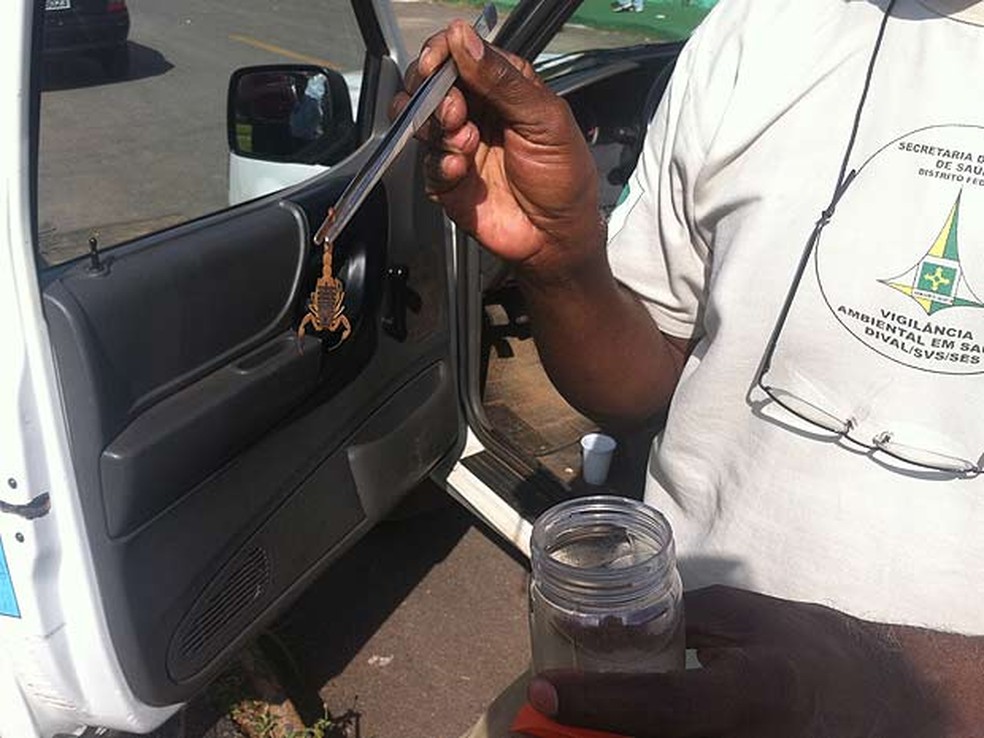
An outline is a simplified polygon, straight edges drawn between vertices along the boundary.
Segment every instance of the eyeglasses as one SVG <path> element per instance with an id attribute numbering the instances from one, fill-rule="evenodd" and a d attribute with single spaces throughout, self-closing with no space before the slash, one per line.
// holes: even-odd
<path id="1" fill-rule="evenodd" d="M 860 435 L 857 421 L 852 417 L 843 417 L 820 406 L 814 401 L 802 398 L 794 392 L 772 385 L 767 378 L 779 339 L 806 269 L 819 241 L 821 233 L 832 217 L 837 204 L 857 174 L 855 170 L 847 171 L 885 31 L 896 0 L 890 0 L 884 13 L 868 66 L 861 97 L 856 108 L 852 130 L 842 161 L 839 174 L 830 203 L 818 219 L 803 251 L 787 295 L 768 343 L 754 384 L 778 405 L 802 420 L 833 435 L 833 437 L 846 440 L 873 453 L 877 452 L 914 466 L 961 477 L 971 477 L 981 473 L 981 458 L 976 462 L 928 448 L 897 441 L 893 432 L 889 430 L 879 431 L 869 439 Z"/>
<path id="2" fill-rule="evenodd" d="M 831 434 L 835 438 L 845 439 L 856 445 L 917 467 L 941 472 L 960 477 L 973 477 L 982 472 L 981 459 L 976 462 L 936 450 L 898 441 L 892 430 L 881 430 L 870 438 L 860 435 L 856 419 L 845 417 L 822 407 L 814 400 L 805 399 L 794 392 L 774 385 L 767 380 L 774 354 L 804 273 L 825 226 L 830 222 L 836 204 L 856 174 L 852 170 L 839 188 L 830 207 L 822 213 L 815 225 L 797 267 L 793 280 L 766 348 L 764 357 L 755 378 L 755 385 L 777 404 L 800 419 Z"/>

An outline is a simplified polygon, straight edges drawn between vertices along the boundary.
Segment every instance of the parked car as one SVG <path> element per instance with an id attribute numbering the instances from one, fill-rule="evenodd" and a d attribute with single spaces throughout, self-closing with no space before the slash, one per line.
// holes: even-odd
<path id="1" fill-rule="evenodd" d="M 507 267 L 489 260 L 423 194 L 420 152 L 411 143 L 334 246 L 331 324 L 342 329 L 297 334 L 324 263 L 311 235 L 388 127 L 387 111 L 408 59 L 390 2 L 353 0 L 347 10 L 365 48 L 354 116 L 350 80 L 305 53 L 304 63 L 266 67 L 249 84 L 238 84 L 249 70 L 234 74 L 227 107 L 232 173 L 249 199 L 174 222 L 173 210 L 108 250 L 93 236 L 91 253 L 42 259 L 38 212 L 64 204 L 37 182 L 58 162 L 38 157 L 38 144 L 58 144 L 67 124 L 39 135 L 37 64 L 56 49 L 117 50 L 126 38 L 126 8 L 105 0 L 49 0 L 42 19 L 33 0 L 11 0 L 0 36 L 0 93 L 15 110 L 0 132 L 1 186 L 7 205 L 0 213 L 0 301 L 5 347 L 0 374 L 0 731 L 3 738 L 48 738 L 92 725 L 140 733 L 154 729 L 212 680 L 245 643 L 287 608 L 306 586 L 429 475 L 521 552 L 528 553 L 531 522 L 540 511 L 572 494 L 569 480 L 540 463 L 550 449 L 526 446 L 499 423 L 481 398 L 491 330 L 484 303 L 512 294 Z M 642 136 L 681 45 L 635 43 L 624 48 L 554 55 L 542 71 L 549 84 L 568 100 L 596 154 L 604 203 L 614 204 L 639 151 Z M 97 187 L 73 169 L 64 175 L 79 194 L 141 205 L 147 182 L 179 168 L 181 186 L 164 190 L 175 203 L 203 174 L 172 161 L 199 138 L 223 137 L 222 122 L 147 102 L 153 87 L 144 80 L 98 89 L 100 103 L 132 84 L 135 105 L 157 119 L 195 124 L 152 158 L 143 143 L 124 158 L 128 187 L 108 165 Z M 567 0 L 521 0 L 499 31 L 496 43 L 530 59 L 538 58 L 578 5 Z M 110 143 L 86 169 L 99 174 L 142 129 L 136 124 L 105 134 L 80 135 L 58 152 Z M 62 96 L 74 133 L 89 134 L 98 122 L 75 115 L 77 89 Z M 186 75 L 172 77 L 182 95 L 192 79 L 176 51 L 202 49 L 183 38 L 166 56 Z M 89 19 L 113 13 L 118 24 L 98 42 Z M 222 54 L 249 48 L 221 25 Z M 316 100 L 316 126 L 300 115 L 305 96 Z M 162 33 L 187 33 L 183 19 L 165 17 Z M 35 24 L 44 22 L 46 43 L 32 53 Z M 84 245 L 90 232 L 80 227 L 64 236 Z M 263 41 L 264 54 L 284 47 Z"/>
<path id="2" fill-rule="evenodd" d="M 44 0 L 43 48 L 45 57 L 53 57 L 59 55 L 84 53 L 93 57 L 102 65 L 108 76 L 115 79 L 125 78 L 129 71 L 129 49 L 127 43 L 130 27 L 130 18 L 125 0 Z"/>

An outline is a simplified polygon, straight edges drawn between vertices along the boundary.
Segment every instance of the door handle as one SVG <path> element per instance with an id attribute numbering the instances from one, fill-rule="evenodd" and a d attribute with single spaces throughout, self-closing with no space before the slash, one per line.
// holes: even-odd
<path id="1" fill-rule="evenodd" d="M 395 265 L 388 268 L 386 275 L 386 309 L 382 322 L 383 331 L 401 343 L 408 337 L 407 316 L 408 310 L 415 313 L 421 312 L 422 304 L 422 297 L 409 286 L 409 269 L 404 265 Z"/>
<path id="2" fill-rule="evenodd" d="M 382 320 L 382 325 L 385 332 L 398 341 L 404 341 L 408 335 L 407 326 L 407 298 L 409 274 L 409 269 L 403 265 L 395 265 L 388 268 L 386 277 L 387 289 L 387 310 Z"/>

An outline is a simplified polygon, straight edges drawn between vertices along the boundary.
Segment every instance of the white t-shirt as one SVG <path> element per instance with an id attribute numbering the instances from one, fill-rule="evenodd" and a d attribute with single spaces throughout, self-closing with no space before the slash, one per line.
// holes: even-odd
<path id="1" fill-rule="evenodd" d="M 869 619 L 984 635 L 984 600 L 978 592 L 984 567 L 984 477 L 961 477 L 919 469 L 844 440 L 796 418 L 752 385 L 813 225 L 832 197 L 885 5 L 865 0 L 722 0 L 686 45 L 627 194 L 609 224 L 611 262 L 617 277 L 638 295 L 666 334 L 698 340 L 672 400 L 667 426 L 655 442 L 645 498 L 672 522 L 687 588 L 722 582 L 792 599 L 820 602 Z M 851 436 L 866 443 L 887 430 L 895 443 L 977 461 L 984 452 L 984 74 L 984 30 L 969 18 L 946 17 L 919 0 L 898 0 L 886 31 L 849 165 L 857 171 L 810 259 L 775 351 L 767 382 L 853 424 Z"/>

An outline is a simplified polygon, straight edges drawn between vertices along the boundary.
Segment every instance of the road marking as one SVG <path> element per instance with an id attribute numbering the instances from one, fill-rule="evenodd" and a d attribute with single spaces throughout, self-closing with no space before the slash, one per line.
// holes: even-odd
<path id="1" fill-rule="evenodd" d="M 340 71 L 340 67 L 335 63 L 316 57 L 292 51 L 288 49 L 262 41 L 246 35 L 238 34 L 229 34 L 229 39 L 297 61 L 304 63 Z"/>

